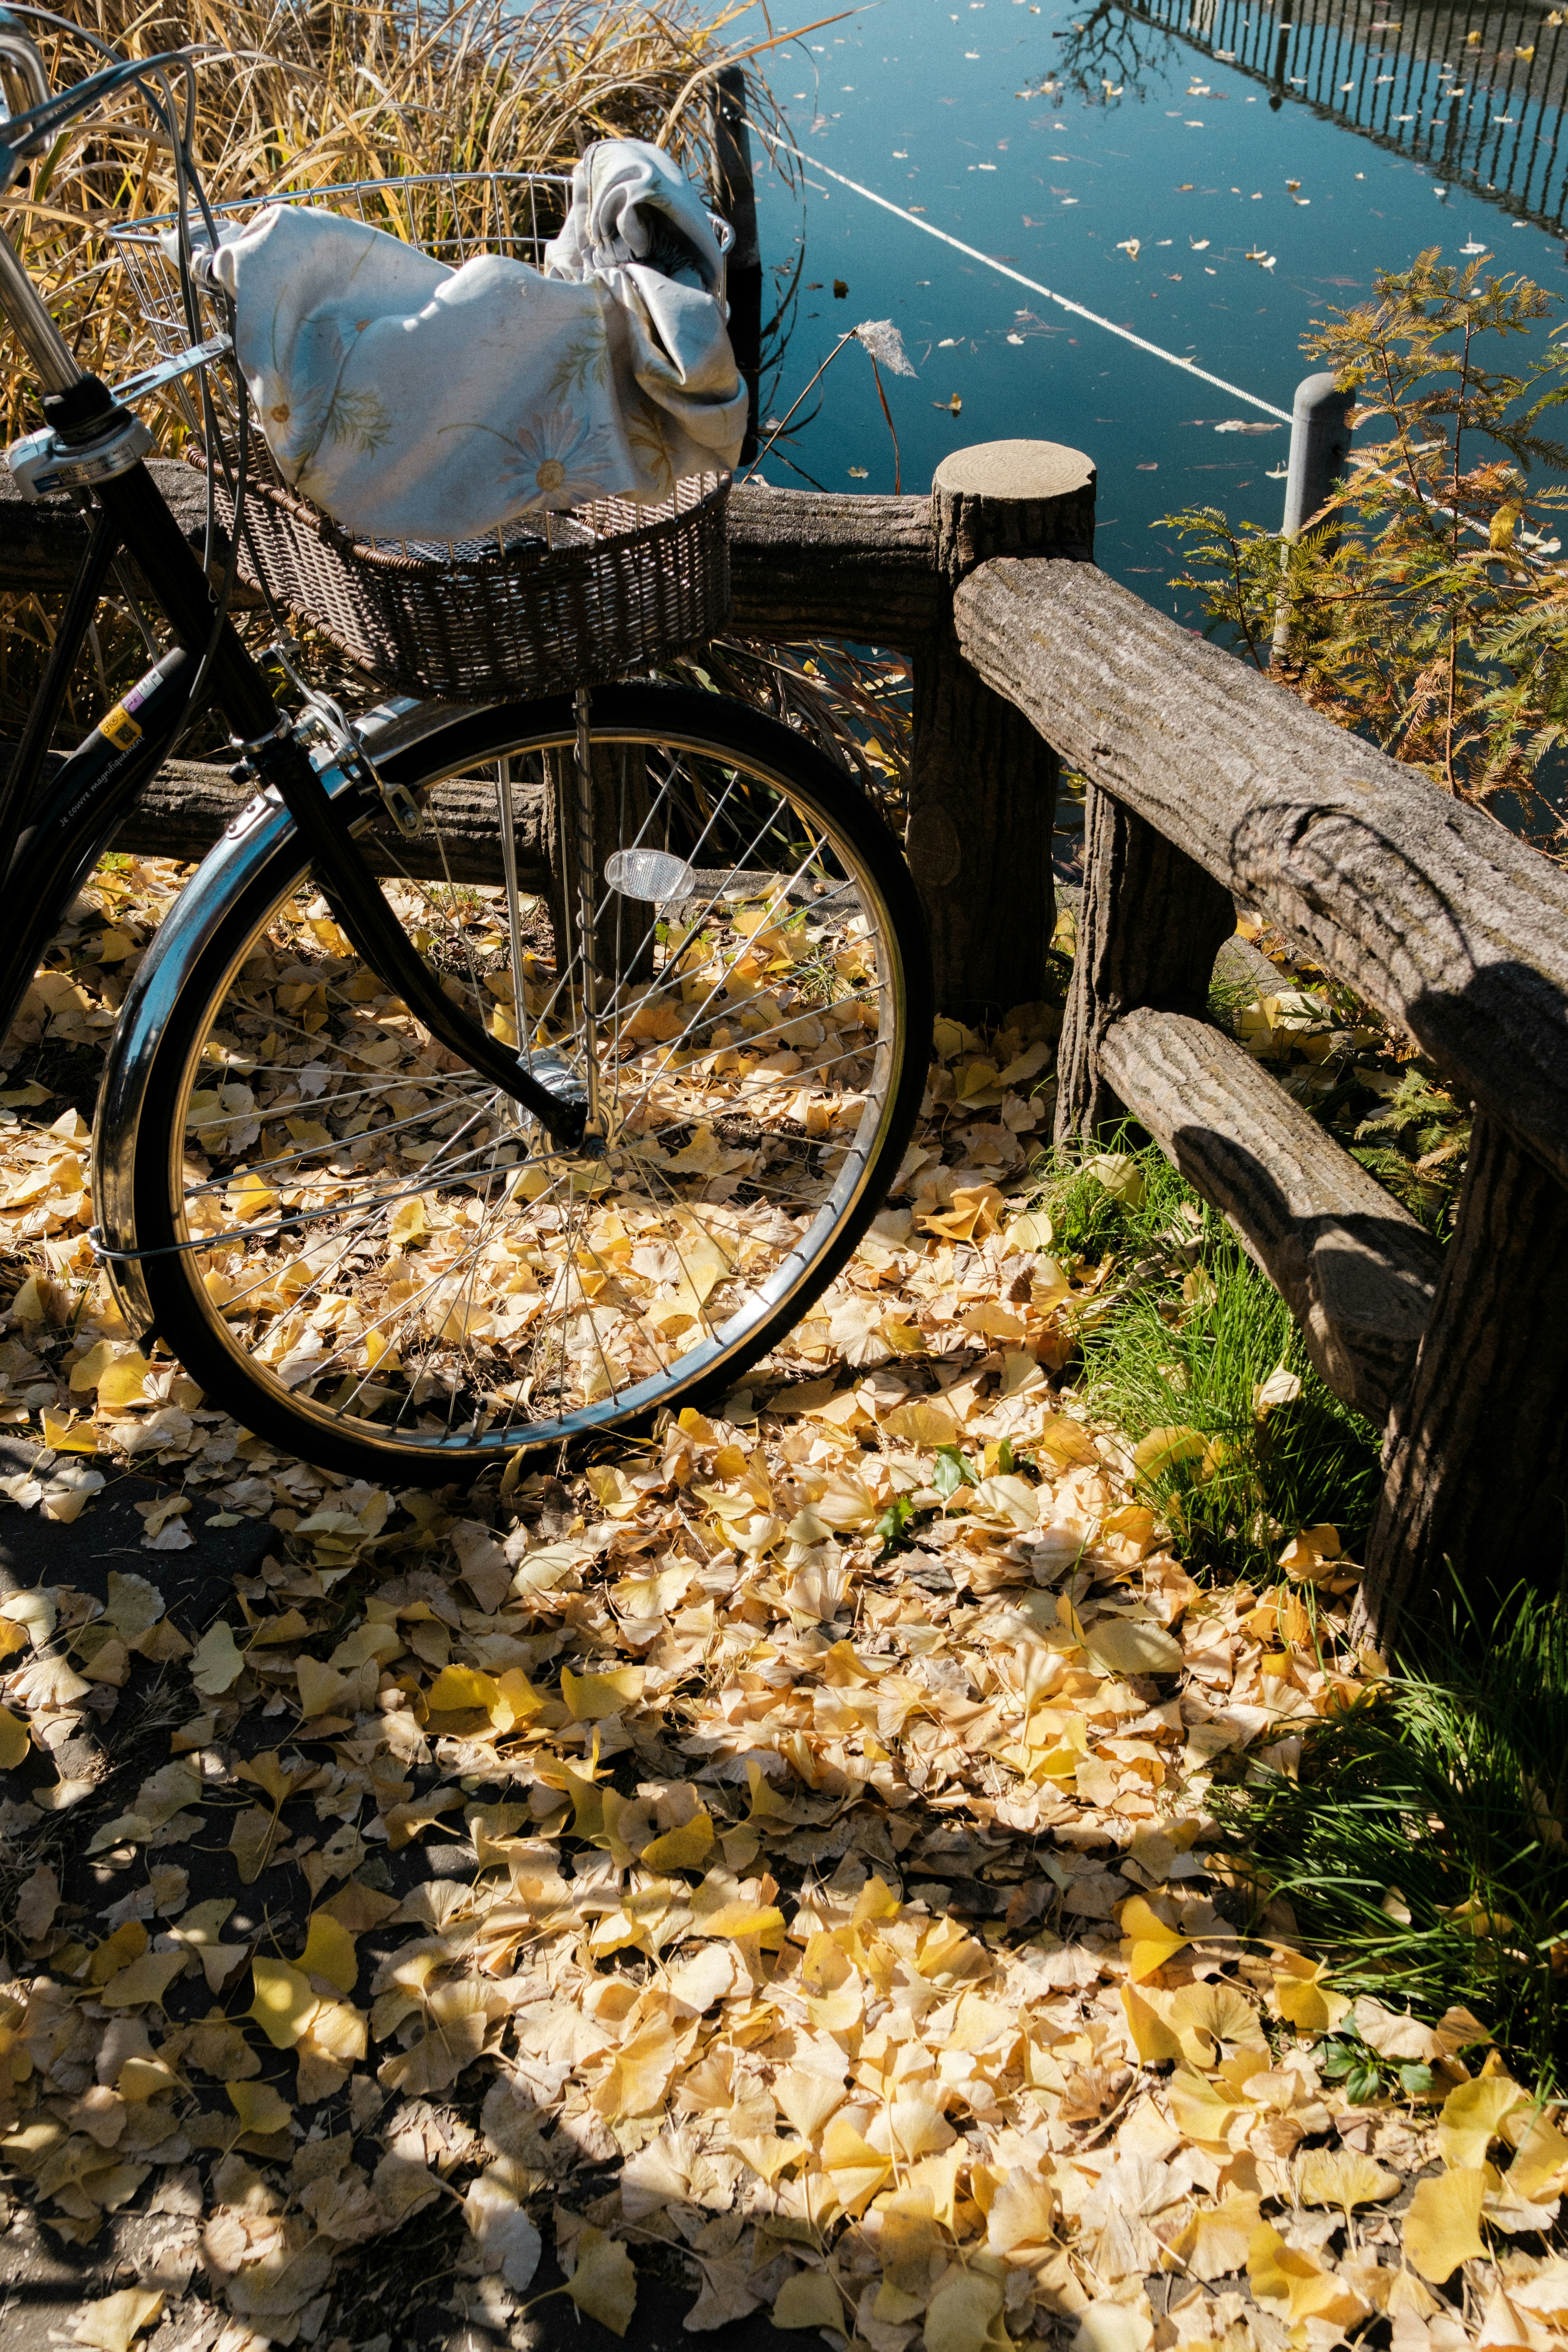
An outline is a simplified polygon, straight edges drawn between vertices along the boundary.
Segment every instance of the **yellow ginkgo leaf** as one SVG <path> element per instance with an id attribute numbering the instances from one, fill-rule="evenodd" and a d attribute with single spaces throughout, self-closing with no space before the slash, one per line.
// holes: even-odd
<path id="1" fill-rule="evenodd" d="M 207 1630 L 193 1654 L 188 1666 L 193 1684 L 203 1697 L 215 1698 L 228 1689 L 245 1670 L 246 1660 L 236 1644 L 233 1629 L 227 1622 L 219 1621 Z"/>
<path id="2" fill-rule="evenodd" d="M 1184 1660 L 1181 1645 L 1153 1620 L 1105 1616 L 1086 1631 L 1085 1646 L 1095 1664 L 1105 1670 L 1119 1675 L 1168 1675 L 1179 1672 Z"/>
<path id="3" fill-rule="evenodd" d="M 98 1997 L 104 2007 L 140 2008 L 148 2005 L 161 2005 L 172 1981 L 183 1973 L 188 1957 L 182 1949 L 172 1952 L 147 1950 L 110 1979 Z"/>
<path id="4" fill-rule="evenodd" d="M 30 1738 L 27 1725 L 6 1708 L 0 1706 L 0 1769 L 10 1770 L 19 1766 L 29 1753 Z"/>
<path id="5" fill-rule="evenodd" d="M 1530 2120 L 1505 2176 L 1505 2185 L 1511 2196 L 1524 2202 L 1539 2202 L 1568 2187 L 1568 2138 L 1541 2113 Z"/>
<path id="6" fill-rule="evenodd" d="M 1464 2261 L 1484 2257 L 1486 2250 L 1479 2231 L 1487 2177 L 1483 2168 L 1454 2168 L 1438 2177 L 1423 2179 L 1416 2186 L 1403 2221 L 1403 2244 L 1406 2258 L 1422 2277 L 1436 2286 L 1445 2284 Z"/>
<path id="7" fill-rule="evenodd" d="M 102 1986 L 148 1949 L 149 1938 L 145 1926 L 139 1920 L 132 1918 L 125 1921 L 98 1945 L 92 1955 L 88 1972 L 88 1982 L 94 1986 Z"/>
<path id="8" fill-rule="evenodd" d="M 892 2170 L 892 2158 L 866 2142 L 853 2117 L 840 2111 L 829 2119 L 822 2134 L 821 2156 L 824 2168 L 835 2171 L 845 2168 L 880 2169 L 884 2177 Z"/>
<path id="9" fill-rule="evenodd" d="M 1260 2198 L 1254 2193 L 1233 2191 L 1216 2207 L 1198 2210 L 1174 2242 L 1171 2251 L 1183 2266 L 1184 2273 L 1205 2283 L 1237 2273 L 1246 2265 L 1251 2242 L 1260 2221 Z"/>
<path id="10" fill-rule="evenodd" d="M 1528 2099 L 1528 2094 L 1510 2077 L 1500 2075 L 1483 2075 L 1457 2086 L 1445 2101 L 1438 2123 L 1439 2147 L 1445 2164 L 1453 2170 L 1478 2168 L 1485 2163 L 1489 2143 L 1497 2137 L 1503 2119 Z"/>
<path id="11" fill-rule="evenodd" d="M 1121 1906 L 1120 1918 L 1123 1939 L 1122 1956 L 1135 1982 L 1141 1982 L 1154 1975 L 1174 1953 L 1190 1940 L 1184 1934 L 1163 1922 L 1142 1896 L 1133 1896 Z"/>
<path id="12" fill-rule="evenodd" d="M 120 1356 L 100 1370 L 97 1387 L 100 1406 L 117 1411 L 141 1399 L 151 1366 L 139 1351 L 133 1349 Z"/>
<path id="13" fill-rule="evenodd" d="M 984 2352 L 1003 2307 L 1004 2281 L 976 2269 L 952 2266 L 926 2307 L 924 2337 L 928 2352 Z"/>
<path id="14" fill-rule="evenodd" d="M 43 1413 L 43 1437 L 45 1445 L 58 1453 L 71 1452 L 92 1455 L 98 1451 L 99 1441 L 92 1422 L 89 1419 L 74 1424 L 68 1418 L 62 1421 L 47 1406 Z"/>
<path id="15" fill-rule="evenodd" d="M 863 2021 L 866 1997 L 857 1985 L 847 1984 L 843 1988 L 821 1996 L 804 1995 L 805 2005 L 813 2023 L 819 2032 L 829 2033 L 849 2032 Z"/>
<path id="16" fill-rule="evenodd" d="M 545 1697 L 533 1687 L 526 1674 L 518 1668 L 510 1668 L 498 1677 L 498 1696 L 491 1712 L 492 1723 L 498 1734 L 504 1734 L 518 1726 L 529 1722 L 548 1704 Z"/>
<path id="17" fill-rule="evenodd" d="M 1346 1996 L 1331 1990 L 1324 1980 L 1324 1964 L 1310 1962 L 1300 1955 L 1275 1952 L 1274 2000 L 1280 2015 L 1300 2032 L 1316 2033 L 1333 2031 L 1352 2004 Z"/>
<path id="18" fill-rule="evenodd" d="M 295 2111 L 272 2085 L 260 2081 L 233 2081 L 226 2085 L 227 2095 L 247 2133 L 272 2135 L 288 2130 Z"/>
<path id="19" fill-rule="evenodd" d="M 1397 2193 L 1400 2184 L 1398 2178 L 1375 2163 L 1372 2158 L 1345 2150 L 1316 2150 L 1300 2158 L 1297 2178 L 1299 2200 L 1307 2205 L 1338 2207 L 1349 2217 L 1355 2205 L 1383 2201 Z"/>
<path id="20" fill-rule="evenodd" d="M 815 2142 L 831 2116 L 843 2103 L 845 2095 L 842 2085 L 807 2067 L 790 2067 L 776 2078 L 772 2092 L 780 2109 L 806 2142 Z"/>
<path id="21" fill-rule="evenodd" d="M 659 1835 L 643 1849 L 639 1859 L 644 1867 L 662 1872 L 701 1867 L 716 1836 L 711 1820 L 706 1809 L 700 1809 L 689 1821 Z"/>
<path id="22" fill-rule="evenodd" d="M 182 2087 L 179 2078 L 169 2065 L 156 2058 L 131 2057 L 120 2068 L 114 2085 L 120 2095 L 128 2105 L 137 2105 L 161 2094 L 175 2092 Z"/>
<path id="23" fill-rule="evenodd" d="M 1180 2040 L 1155 2002 L 1130 1984 L 1121 1987 L 1121 1999 L 1139 2059 L 1147 2065 L 1179 2060 L 1184 2055 Z"/>
<path id="24" fill-rule="evenodd" d="M 72 2321 L 73 2340 L 98 2352 L 130 2352 L 137 2333 L 152 2326 L 164 2309 L 164 2291 L 129 2286 L 84 2307 Z"/>
<path id="25" fill-rule="evenodd" d="M 824 2271 L 800 2270 L 792 2274 L 780 2288 L 772 2308 L 773 2326 L 782 2329 L 832 2329 L 843 2334 L 846 2317 L 843 2298 L 834 2283 Z"/>
<path id="26" fill-rule="evenodd" d="M 576 2265 L 567 2291 L 577 2306 L 619 2336 L 624 2336 L 637 2304 L 637 2275 L 625 2244 L 590 2225 L 582 2231 L 576 2239 Z"/>
<path id="27" fill-rule="evenodd" d="M 694 1919 L 690 1934 L 712 1937 L 774 1937 L 782 1935 L 784 1926 L 783 1914 L 775 1907 L 742 1896 Z"/>
<path id="28" fill-rule="evenodd" d="M 1292 2327 L 1310 2319 L 1327 2320 L 1344 2329 L 1367 2316 L 1368 2305 L 1342 2276 L 1319 2263 L 1310 2253 L 1289 2245 L 1273 2227 L 1263 2222 L 1254 2232 L 1247 2252 L 1247 2272 L 1256 2295 L 1265 2305 L 1283 2304 Z"/>
<path id="29" fill-rule="evenodd" d="M 1172 2026 L 1185 2035 L 1201 2034 L 1210 2045 L 1230 2043 L 1264 2052 L 1267 2046 L 1257 2013 L 1237 1987 L 1226 1979 L 1186 1985 L 1171 1996 L 1168 2014 Z"/>
<path id="30" fill-rule="evenodd" d="M 495 1676 L 461 1664 L 448 1664 L 441 1669 L 426 1695 L 426 1703 L 431 1714 L 463 1712 L 478 1708 L 492 1714 L 500 1700 L 500 1685 Z"/>
<path id="31" fill-rule="evenodd" d="M 1220 2085 L 1184 2067 L 1178 2068 L 1168 2081 L 1167 2096 L 1173 2119 L 1180 2130 L 1198 2146 L 1228 2151 L 1227 2133 L 1237 2115 L 1248 2113 L 1251 2103 L 1239 2095 L 1227 2096 Z"/>
<path id="32" fill-rule="evenodd" d="M 423 1202 L 417 1199 L 409 1199 L 402 1202 L 395 1211 L 388 1230 L 388 1237 L 391 1244 L 401 1248 L 422 1237 L 426 1231 L 426 1221 Z"/>
<path id="33" fill-rule="evenodd" d="M 776 2137 L 768 2139 L 733 2138 L 730 2144 L 747 2165 L 771 2185 L 786 2167 L 808 2155 L 810 2151 L 803 2141 L 786 2140 Z"/>
<path id="34" fill-rule="evenodd" d="M 1103 2295 L 1089 2303 L 1078 2315 L 1071 2352 L 1149 2352 L 1153 2340 L 1153 2323 L 1146 2305 L 1137 2309 Z"/>
<path id="35" fill-rule="evenodd" d="M 285 1962 L 258 1956 L 253 1958 L 254 1999 L 249 2012 L 276 2048 L 293 2047 L 310 2022 L 321 2003 L 303 1973 Z"/>
<path id="36" fill-rule="evenodd" d="M 646 1670 L 637 1665 L 601 1674 L 577 1675 L 569 1668 L 562 1669 L 561 1695 L 574 1720 L 598 1721 L 616 1716 L 640 1699 L 646 1680 Z"/>
<path id="37" fill-rule="evenodd" d="M 1133 1454 L 1134 1467 L 1141 1479 L 1168 1476 L 1178 1465 L 1200 1460 L 1207 1450 L 1209 1440 L 1204 1433 L 1188 1425 L 1173 1425 L 1155 1428 L 1136 1445 Z"/>
<path id="38" fill-rule="evenodd" d="M 353 1990 L 357 1980 L 358 1966 L 353 1936 L 326 1910 L 310 1914 L 305 1947 L 297 1965 L 300 1971 L 308 1977 L 321 1977 L 344 1994 Z"/>
<path id="39" fill-rule="evenodd" d="M 792 1818 L 792 1809 L 788 1801 L 776 1795 L 766 1775 L 756 1762 L 747 1760 L 746 1770 L 751 1801 L 748 1821 L 752 1822 L 773 1819 L 788 1820 Z"/>
<path id="40" fill-rule="evenodd" d="M 346 1690 L 343 1675 L 306 1654 L 296 1660 L 296 1672 L 301 1717 L 308 1719 L 330 1714 Z"/>

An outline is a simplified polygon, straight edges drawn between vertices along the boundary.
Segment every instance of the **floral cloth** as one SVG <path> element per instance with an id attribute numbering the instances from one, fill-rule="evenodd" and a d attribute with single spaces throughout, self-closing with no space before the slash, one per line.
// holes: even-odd
<path id="1" fill-rule="evenodd" d="M 455 270 L 380 230 L 310 205 L 268 206 L 198 264 L 236 299 L 237 355 L 269 449 L 283 478 L 348 527 L 376 539 L 464 541 L 528 510 L 566 509 L 610 493 L 658 501 L 683 477 L 737 462 L 747 402 L 726 333 L 721 248 L 701 200 L 661 151 L 641 142 L 606 141 L 591 148 L 574 172 L 570 216 L 539 268 L 488 254 Z"/>

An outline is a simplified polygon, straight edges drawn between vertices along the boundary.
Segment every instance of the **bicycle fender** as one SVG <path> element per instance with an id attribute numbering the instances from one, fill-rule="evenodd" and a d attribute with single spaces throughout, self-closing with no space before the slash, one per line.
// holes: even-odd
<path id="1" fill-rule="evenodd" d="M 153 1322 L 153 1310 L 137 1260 L 111 1254 L 137 1248 L 133 1192 L 134 1145 L 153 1066 L 172 1011 L 241 892 L 299 837 L 274 786 L 247 802 L 177 897 L 140 963 L 122 1004 L 99 1097 L 93 1169 L 94 1224 L 118 1303 L 132 1332 L 145 1332 Z M 381 808 L 378 794 L 332 760 L 313 761 L 321 784 L 352 824 L 367 824 Z"/>

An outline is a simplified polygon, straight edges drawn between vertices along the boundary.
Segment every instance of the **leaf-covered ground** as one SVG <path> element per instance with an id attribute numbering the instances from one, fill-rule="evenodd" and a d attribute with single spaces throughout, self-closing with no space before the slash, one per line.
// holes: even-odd
<path id="1" fill-rule="evenodd" d="M 1001 2352 L 1032 2336 L 1081 2351 L 1326 2352 L 1347 2337 L 1409 2352 L 1551 2346 L 1568 2335 L 1568 2265 L 1555 2235 L 1568 2139 L 1467 2011 L 1427 2022 L 1338 1991 L 1223 1844 L 1209 1792 L 1258 1759 L 1289 1769 L 1311 1723 L 1368 1686 L 1345 1630 L 1356 1574 L 1329 1528 L 1289 1530 L 1267 1580 L 1206 1587 L 1173 1554 L 1119 1433 L 1091 1421 L 1070 1380 L 1077 1334 L 1104 1306 L 1100 1268 L 1056 1256 L 1027 1173 L 1047 1120 L 1055 1013 L 1035 1005 L 986 1039 L 944 1023 L 919 1145 L 856 1263 L 791 1341 L 723 1405 L 575 1465 L 518 1465 L 465 1495 L 387 1494 L 279 1457 L 118 1326 L 84 1242 L 91 1088 L 125 974 L 180 877 L 123 863 L 102 877 L 13 1034 L 0 1148 L 15 1295 L 0 1352 L 9 1434 L 36 1448 L 5 1484 L 13 1505 L 74 1529 L 72 1570 L 0 1599 L 7 1980 L 0 1993 L 12 2311 L 26 2334 L 28 2263 L 79 2271 L 74 2339 L 107 2349 L 541 2342 L 571 2300 L 575 2337 L 638 2334 L 672 2296 L 694 2333 L 755 2317 L 878 2352 Z M 182 1603 L 204 1549 L 252 1524 L 254 1564 L 214 1606 Z M 94 1540 L 128 1496 L 139 1537 Z"/>

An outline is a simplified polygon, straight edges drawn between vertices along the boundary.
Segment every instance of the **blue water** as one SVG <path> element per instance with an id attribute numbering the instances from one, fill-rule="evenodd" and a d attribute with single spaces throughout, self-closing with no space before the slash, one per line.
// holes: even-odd
<path id="1" fill-rule="evenodd" d="M 1515 219 L 1507 198 L 1450 188 L 1440 173 L 1283 96 L 1191 43 L 1118 11 L 1001 0 L 888 0 L 764 61 L 791 138 L 803 151 L 954 236 L 1287 411 L 1297 382 L 1319 363 L 1302 356 L 1301 336 L 1331 308 L 1369 299 L 1375 268 L 1402 268 L 1432 244 L 1458 261 L 1467 245 L 1568 294 L 1563 239 Z M 1268 422 L 1250 407 L 1073 317 L 804 165 L 794 187 L 758 153 L 759 216 L 763 258 L 784 290 L 794 283 L 781 361 L 764 383 L 764 415 L 781 417 L 847 326 L 891 317 L 919 373 L 914 382 L 885 376 L 907 491 L 924 489 L 947 450 L 996 437 L 1039 436 L 1085 449 L 1099 468 L 1098 561 L 1170 610 L 1177 545 L 1157 519 L 1198 501 L 1270 527 L 1279 522 L 1288 429 L 1234 430 Z M 853 343 L 835 362 L 762 471 L 776 484 L 883 491 L 894 488 L 894 454 L 866 355 Z M 1369 24 L 1342 78 L 1377 79 L 1394 61 Z M 1460 20 L 1444 60 L 1474 67 Z M 1086 89 L 1063 80 L 1041 91 L 1070 53 Z"/>

